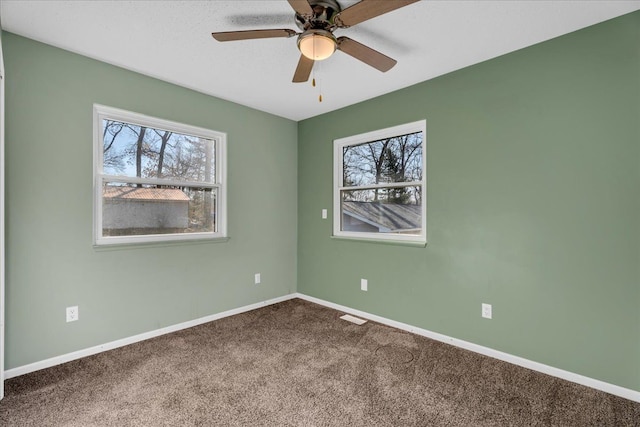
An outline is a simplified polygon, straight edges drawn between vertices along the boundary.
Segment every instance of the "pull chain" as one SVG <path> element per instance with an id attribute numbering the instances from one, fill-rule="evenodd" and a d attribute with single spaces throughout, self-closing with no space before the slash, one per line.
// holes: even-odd
<path id="1" fill-rule="evenodd" d="M 322 91 L 321 86 L 319 83 L 318 87 L 319 91 L 319 96 L 318 98 L 319 102 L 322 102 Z M 312 87 L 316 87 L 315 71 L 315 67 L 313 70 Z M 317 64 L 316 68 L 320 66 L 321 65 Z M 320 84 L 320 80 L 318 81 Z"/>

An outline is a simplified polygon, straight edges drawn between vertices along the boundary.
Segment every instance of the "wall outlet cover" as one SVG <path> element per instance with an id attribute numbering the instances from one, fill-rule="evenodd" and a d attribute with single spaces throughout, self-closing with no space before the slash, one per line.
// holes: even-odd
<path id="1" fill-rule="evenodd" d="M 79 320 L 79 315 L 78 306 L 74 306 L 70 307 L 66 307 L 66 322 L 70 322 Z"/>
<path id="2" fill-rule="evenodd" d="M 492 305 L 490 304 L 482 303 L 482 310 L 481 314 L 483 318 L 492 319 Z"/>
<path id="3" fill-rule="evenodd" d="M 364 291 L 368 291 L 368 280 L 366 279 L 361 279 L 361 290 Z"/>

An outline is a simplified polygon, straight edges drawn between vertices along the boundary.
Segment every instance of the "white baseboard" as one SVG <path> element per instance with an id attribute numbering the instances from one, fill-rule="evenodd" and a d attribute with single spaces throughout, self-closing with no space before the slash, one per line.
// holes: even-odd
<path id="1" fill-rule="evenodd" d="M 615 385 L 547 365 L 455 338 L 348 307 L 299 293 L 295 293 L 256 303 L 155 330 L 51 358 L 7 370 L 3 374 L 8 379 L 113 349 L 145 340 L 198 325 L 292 299 L 298 298 L 406 331 L 510 363 L 559 378 L 596 389 L 634 401 L 640 402 L 640 392 Z"/>
<path id="2" fill-rule="evenodd" d="M 313 297 L 298 292 L 295 297 L 373 321 L 452 345 L 500 360 L 549 375 L 625 398 L 633 401 L 640 402 L 640 392 L 615 385 L 540 363 L 469 342 L 396 321 Z"/>
<path id="3" fill-rule="evenodd" d="M 189 321 L 151 331 L 81 350 L 54 357 L 40 361 L 7 370 L 4 373 L 6 379 L 15 377 L 85 357 L 145 340 L 181 330 L 223 318 L 249 311 L 295 298 L 297 294 L 289 294 L 284 296 L 256 303 Z"/>

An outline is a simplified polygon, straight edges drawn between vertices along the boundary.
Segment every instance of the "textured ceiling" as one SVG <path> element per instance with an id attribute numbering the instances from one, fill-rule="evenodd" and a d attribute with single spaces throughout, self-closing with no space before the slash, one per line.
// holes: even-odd
<path id="1" fill-rule="evenodd" d="M 270 28 L 286 28 L 298 30 L 293 21 L 293 12 L 286 0 L 266 1 L 109 1 L 1 0 L 0 7 L 2 29 L 221 98 L 295 120 L 300 120 L 368 99 L 627 13 L 640 9 L 640 1 L 566 1 L 520 0 L 438 1 L 424 0 L 350 28 L 336 31 L 336 35 L 345 35 L 398 60 L 398 64 L 386 73 L 382 73 L 340 52 L 325 61 L 317 62 L 314 71 L 318 86 L 314 88 L 310 83 L 290 83 L 299 57 L 295 38 L 251 40 L 221 43 L 212 39 L 210 32 Z M 339 1 L 343 8 L 357 2 Z M 323 102 L 317 100 L 321 91 Z"/>

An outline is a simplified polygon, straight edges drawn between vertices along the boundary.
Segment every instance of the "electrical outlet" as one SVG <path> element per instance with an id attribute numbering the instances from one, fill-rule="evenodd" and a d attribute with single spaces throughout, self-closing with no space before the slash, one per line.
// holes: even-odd
<path id="1" fill-rule="evenodd" d="M 254 279 L 255 284 L 260 284 L 261 282 L 261 275 L 260 273 L 256 273 Z"/>
<path id="2" fill-rule="evenodd" d="M 368 291 L 368 280 L 366 279 L 361 279 L 361 290 L 364 291 Z"/>
<path id="3" fill-rule="evenodd" d="M 492 305 L 490 304 L 482 303 L 482 310 L 481 314 L 483 318 L 492 319 Z"/>
<path id="4" fill-rule="evenodd" d="M 327 219 L 327 209 L 322 209 L 322 219 Z"/>
<path id="5" fill-rule="evenodd" d="M 74 306 L 70 307 L 66 307 L 66 322 L 70 322 L 79 320 L 79 315 L 78 306 Z"/>

